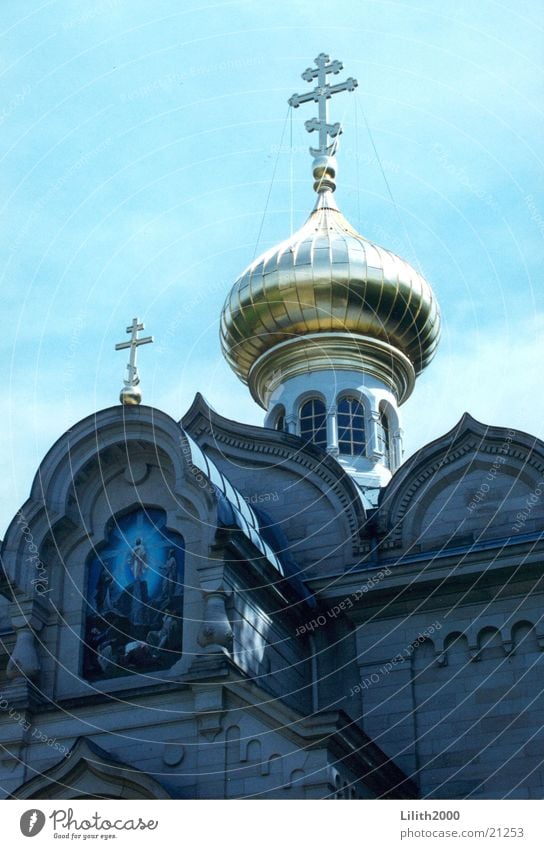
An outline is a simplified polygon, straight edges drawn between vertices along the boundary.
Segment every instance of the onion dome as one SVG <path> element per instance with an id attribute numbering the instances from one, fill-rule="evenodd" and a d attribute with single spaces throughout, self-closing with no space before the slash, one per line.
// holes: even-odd
<path id="1" fill-rule="evenodd" d="M 244 383 L 248 384 L 255 400 L 266 408 L 271 393 L 279 382 L 302 371 L 349 368 L 373 374 L 387 382 L 400 404 L 411 393 L 416 377 L 430 361 L 438 343 L 440 324 L 438 303 L 429 284 L 409 263 L 359 234 L 340 212 L 334 200 L 336 161 L 323 144 L 314 154 L 313 172 L 318 199 L 306 223 L 286 240 L 254 260 L 236 281 L 222 310 L 220 335 L 223 352 L 232 369 Z M 303 98 L 295 94 L 290 102 L 296 106 Z M 327 125 L 330 131 L 340 132 L 337 125 Z M 308 80 L 311 68 L 302 77 Z"/>

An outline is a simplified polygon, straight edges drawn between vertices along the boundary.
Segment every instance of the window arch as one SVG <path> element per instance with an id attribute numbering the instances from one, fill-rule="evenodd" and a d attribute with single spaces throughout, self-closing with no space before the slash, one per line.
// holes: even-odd
<path id="1" fill-rule="evenodd" d="M 301 406 L 300 413 L 300 435 L 306 442 L 310 442 L 326 451 L 327 445 L 326 410 L 324 402 L 318 398 L 310 398 Z"/>
<path id="2" fill-rule="evenodd" d="M 276 409 L 274 413 L 273 428 L 278 431 L 287 431 L 286 425 L 285 416 L 285 409 L 283 405 L 279 405 Z"/>
<path id="3" fill-rule="evenodd" d="M 340 454 L 346 454 L 354 456 L 364 455 L 366 448 L 366 439 L 364 407 L 358 399 L 352 396 L 345 396 L 339 399 L 337 407 L 338 445 Z"/>

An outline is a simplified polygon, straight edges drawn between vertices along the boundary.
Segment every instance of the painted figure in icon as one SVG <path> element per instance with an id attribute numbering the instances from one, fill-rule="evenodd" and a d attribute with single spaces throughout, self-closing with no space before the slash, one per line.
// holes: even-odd
<path id="1" fill-rule="evenodd" d="M 111 595 L 113 582 L 113 577 L 107 567 L 104 565 L 101 570 L 99 578 L 96 586 L 95 599 L 96 608 L 97 612 L 103 615 L 114 608 Z"/>
<path id="2" fill-rule="evenodd" d="M 132 549 L 129 558 L 129 564 L 135 580 L 141 580 L 145 571 L 147 570 L 148 566 L 146 560 L 146 552 L 140 537 L 136 539 L 135 545 Z"/>
<path id="3" fill-rule="evenodd" d="M 158 649 L 163 649 L 170 650 L 174 648 L 176 643 L 176 639 L 179 631 L 179 619 L 172 610 L 165 609 L 161 628 L 157 631 L 150 631 L 147 638 L 148 643 Z"/>
<path id="4" fill-rule="evenodd" d="M 161 600 L 166 600 L 175 595 L 177 584 L 177 562 L 175 556 L 175 549 L 169 549 L 167 559 L 164 565 L 160 567 L 160 570 L 163 574 L 161 585 L 160 596 Z"/>
<path id="5" fill-rule="evenodd" d="M 134 579 L 130 592 L 131 596 L 131 610 L 129 618 L 132 624 L 138 626 L 143 626 L 148 624 L 148 616 L 149 612 L 147 603 L 148 599 L 147 584 L 142 579 L 148 567 L 145 548 L 140 537 L 138 536 L 132 549 L 128 560 Z"/>
<path id="6" fill-rule="evenodd" d="M 165 609 L 160 630 L 152 630 L 148 632 L 146 640 L 132 641 L 125 646 L 125 653 L 121 662 L 128 668 L 133 669 L 145 668 L 157 662 L 161 665 L 168 661 L 167 653 L 179 650 L 181 635 L 179 618 L 171 610 Z"/>

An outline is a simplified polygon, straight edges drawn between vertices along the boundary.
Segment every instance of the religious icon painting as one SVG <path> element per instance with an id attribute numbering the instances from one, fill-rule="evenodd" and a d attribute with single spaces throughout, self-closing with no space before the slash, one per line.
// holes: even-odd
<path id="1" fill-rule="evenodd" d="M 169 668 L 181 657 L 184 577 L 184 542 L 180 534 L 166 528 L 166 513 L 158 508 L 139 508 L 110 520 L 104 544 L 90 556 L 87 572 L 86 616 L 83 673 L 87 679 L 112 678 L 136 672 L 148 672 Z"/>

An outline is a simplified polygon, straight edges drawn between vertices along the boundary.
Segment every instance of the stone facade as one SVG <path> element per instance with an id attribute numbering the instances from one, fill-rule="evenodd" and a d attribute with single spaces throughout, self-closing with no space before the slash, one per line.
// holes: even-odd
<path id="1" fill-rule="evenodd" d="M 29 499 L 16 514 L 3 542 L 0 605 L 0 789 L 5 798 L 118 798 L 543 798 L 540 666 L 544 644 L 542 617 L 542 525 L 544 517 L 544 445 L 533 437 L 506 429 L 484 427 L 466 415 L 454 430 L 429 445 L 397 470 L 372 510 L 338 460 L 292 434 L 234 423 L 216 415 L 199 395 L 180 424 L 152 407 L 112 407 L 78 423 L 53 446 L 39 468 Z M 120 593 L 103 618 L 119 635 L 88 647 L 89 571 L 92 556 L 103 556 L 111 524 L 142 513 L 162 517 L 164 532 L 183 540 L 183 601 L 173 645 L 151 640 L 145 645 L 128 613 L 119 620 Z M 125 593 L 134 597 L 138 583 L 122 564 Z M 94 651 L 94 674 L 85 666 Z M 138 595 L 138 614 L 147 596 Z"/>

